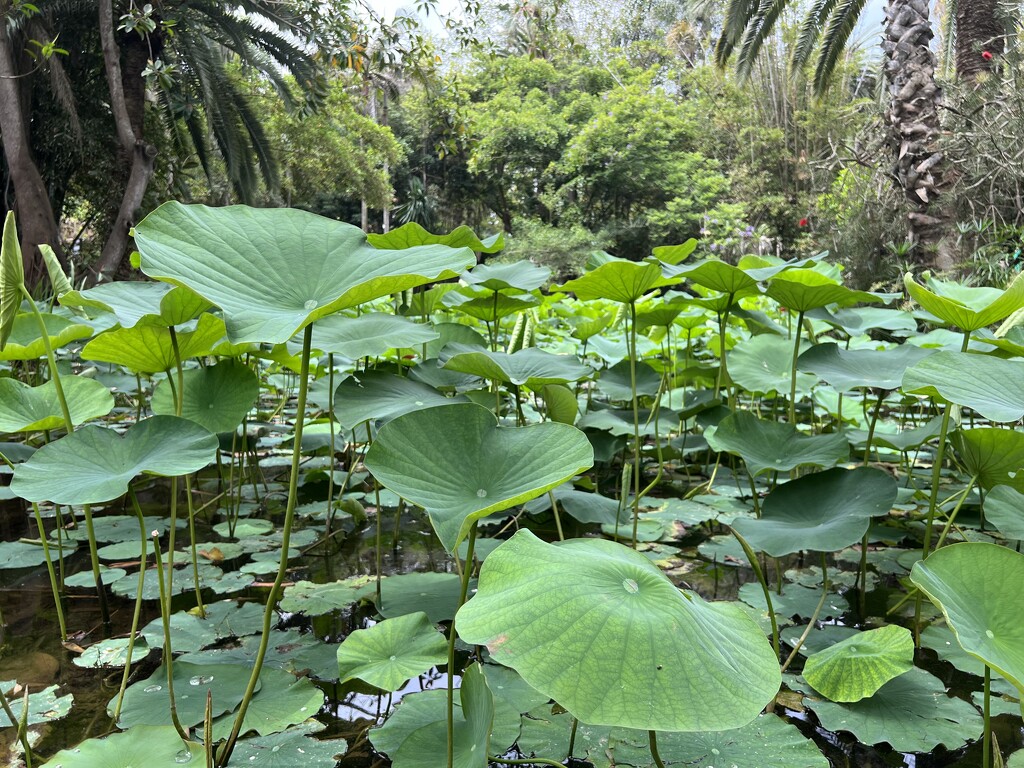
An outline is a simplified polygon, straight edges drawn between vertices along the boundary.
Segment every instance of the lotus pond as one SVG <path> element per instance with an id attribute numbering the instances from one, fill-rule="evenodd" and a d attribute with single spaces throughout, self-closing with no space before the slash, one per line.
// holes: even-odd
<path id="1" fill-rule="evenodd" d="M 826 256 L 791 262 L 749 256 L 736 265 L 697 256 L 695 242 L 660 248 L 644 263 L 594 253 L 585 275 L 561 284 L 536 264 L 477 260 L 503 247 L 464 228 L 439 237 L 410 224 L 381 236 L 299 211 L 167 205 L 136 226 L 137 266 L 152 279 L 74 290 L 51 257 L 52 301 L 34 301 L 24 286 L 14 220 L 6 221 L 0 265 L 0 430 L 6 475 L 0 557 L 2 732 L 7 763 L 82 768 L 213 766 L 679 766 L 772 768 L 1024 766 L 1020 696 L 1024 686 L 1024 395 L 1024 279 L 1001 289 L 909 276 L 898 295 L 852 290 Z"/>

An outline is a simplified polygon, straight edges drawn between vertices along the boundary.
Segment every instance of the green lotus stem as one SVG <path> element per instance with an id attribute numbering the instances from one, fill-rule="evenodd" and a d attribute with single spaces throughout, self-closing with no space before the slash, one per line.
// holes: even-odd
<path id="1" fill-rule="evenodd" d="M 762 589 L 766 602 L 772 628 L 772 644 L 777 660 L 780 654 L 780 644 L 779 631 L 771 595 L 771 591 L 768 585 L 762 569 L 755 553 L 752 548 L 742 535 L 730 526 L 730 530 L 741 546 Z"/>
<path id="2" fill-rule="evenodd" d="M 983 744 L 983 753 L 982 764 L 983 768 L 989 768 L 992 764 L 992 738 L 990 705 L 991 695 L 991 668 L 986 664 L 984 674 L 983 715 L 984 721 Z"/>
<path id="3" fill-rule="evenodd" d="M 330 454 L 330 464 L 328 470 L 328 491 L 326 515 L 326 534 L 330 535 L 333 519 L 334 470 L 336 451 L 334 417 L 334 352 L 328 352 L 328 382 L 329 386 L 328 401 L 328 415 L 330 422 L 329 448 Z"/>
<path id="4" fill-rule="evenodd" d="M 17 737 L 22 744 L 25 754 L 26 764 L 26 768 L 32 768 L 32 754 L 31 746 L 27 738 L 28 690 L 26 686 L 25 699 L 25 703 L 22 716 L 17 718 L 12 710 L 4 692 L 0 689 L 0 705 L 13 727 L 16 727 Z"/>
<path id="5" fill-rule="evenodd" d="M 629 332 L 627 337 L 630 362 L 631 400 L 632 405 L 634 433 L 633 456 L 633 478 L 634 496 L 632 504 L 633 518 L 631 545 L 634 551 L 637 547 L 637 540 L 639 516 L 640 486 L 641 465 L 640 460 L 639 410 L 636 380 L 636 366 L 637 362 L 636 343 L 636 312 L 635 301 L 629 302 L 630 314 Z"/>
<path id="6" fill-rule="evenodd" d="M 191 555 L 195 594 L 200 618 L 206 618 L 205 608 L 201 593 L 200 579 L 198 569 L 198 557 L 195 524 L 195 512 L 191 486 L 191 474 L 185 474 L 185 481 L 186 501 L 187 505 Z"/>
<path id="7" fill-rule="evenodd" d="M 376 580 L 375 593 L 377 606 L 382 605 L 381 587 L 382 577 L 382 513 L 380 502 L 379 485 L 374 477 L 373 480 L 373 486 L 376 512 L 375 529 L 375 560 Z M 371 429 L 368 420 L 365 424 L 367 436 L 367 445 L 372 443 Z M 398 524 L 396 524 L 396 532 L 398 529 Z"/>
<path id="8" fill-rule="evenodd" d="M 145 527 L 144 517 L 133 490 L 129 487 L 129 493 L 139 524 L 141 545 L 137 593 L 128 645 L 126 651 L 126 659 L 116 703 L 114 708 L 113 719 L 116 725 L 119 718 L 123 700 L 130 676 L 131 664 L 141 611 L 146 565 L 148 537 Z"/>
<path id="9" fill-rule="evenodd" d="M 212 689 L 207 689 L 207 693 L 203 723 L 203 743 L 206 761 L 206 768 L 214 768 L 215 764 L 213 745 L 212 726 Z"/>
<path id="10" fill-rule="evenodd" d="M 309 323 L 304 330 L 293 442 L 293 453 L 287 503 L 282 533 L 281 555 L 278 570 L 269 594 L 264 614 L 260 643 L 253 664 L 253 671 L 238 709 L 229 737 L 219 751 L 217 765 L 226 766 L 239 736 L 247 709 L 256 689 L 268 647 L 276 603 L 280 595 L 287 568 L 290 537 L 297 499 L 302 437 L 308 388 L 310 351 L 313 324 Z"/>
<path id="11" fill-rule="evenodd" d="M 875 408 L 870 419 L 863 463 L 864 467 L 869 464 L 871 447 L 879 413 L 886 395 L 887 391 L 883 389 L 880 393 L 877 400 Z"/>
<path id="12" fill-rule="evenodd" d="M 447 690 L 447 768 L 453 768 L 454 764 L 454 680 L 455 658 L 455 642 L 456 636 L 455 619 L 453 616 L 449 631 L 447 663 L 448 667 Z M 472 567 L 477 529 L 477 524 L 475 520 L 470 529 L 467 545 L 466 563 L 461 575 L 460 595 L 456 611 L 465 603 Z M 457 547 L 454 556 L 458 562 Z"/>
<path id="13" fill-rule="evenodd" d="M 48 541 L 38 503 L 32 502 L 33 513 L 39 534 L 47 568 L 52 592 L 54 598 L 62 643 L 67 642 L 67 635 L 66 624 L 56 574 L 49 553 Z"/>
<path id="14" fill-rule="evenodd" d="M 166 670 L 166 676 L 170 706 L 170 714 L 173 725 L 181 738 L 187 742 L 188 736 L 181 724 L 177 714 L 176 704 L 173 681 L 173 659 L 170 632 L 170 596 L 165 588 L 163 577 L 163 563 L 159 543 L 159 537 L 156 531 L 153 531 L 152 542 L 157 570 L 164 640 L 163 659 Z M 173 552 L 169 556 L 168 568 L 173 566 Z M 134 497 L 134 493 L 129 486 L 129 491 Z"/>
<path id="15" fill-rule="evenodd" d="M 19 286 L 30 307 L 39 327 L 47 359 L 51 379 L 61 408 L 67 434 L 74 433 L 74 426 L 56 362 L 54 353 L 44 321 L 33 298 L 23 283 Z M 103 589 L 96 543 L 90 505 L 85 505 L 83 509 L 84 513 L 93 574 L 100 606 L 102 620 L 105 627 L 109 627 L 110 623 L 109 611 Z"/>
<path id="16" fill-rule="evenodd" d="M 781 668 L 782 674 L 786 671 L 799 652 L 813 628 L 826 600 L 829 586 L 827 572 L 827 560 L 826 555 L 823 551 L 821 554 L 821 562 L 823 578 L 823 586 L 822 595 L 804 631 L 794 645 L 792 651 Z"/>
<path id="17" fill-rule="evenodd" d="M 552 491 L 548 491 L 548 495 L 552 508 L 553 515 L 555 520 L 559 541 L 564 541 L 565 539 L 559 513 L 557 502 Z"/>
<path id="18" fill-rule="evenodd" d="M 573 716 L 568 747 L 567 760 L 572 759 L 579 722 L 578 718 L 574 717 Z"/>
<path id="19" fill-rule="evenodd" d="M 935 546 L 936 551 L 940 548 L 953 525 L 956 517 L 960 510 L 964 502 L 969 495 L 977 480 L 977 476 L 972 476 L 971 480 L 963 492 L 955 507 L 950 514 L 946 524 Z"/>
<path id="20" fill-rule="evenodd" d="M 716 313 L 718 318 L 719 334 L 719 342 L 720 346 L 719 355 L 720 363 L 714 391 L 714 398 L 718 399 L 723 383 L 728 388 L 726 381 L 727 377 L 726 350 L 726 328 L 733 300 L 734 294 L 730 293 L 728 304 L 724 311 Z M 732 403 L 732 394 L 728 395 L 730 406 Z"/>
<path id="21" fill-rule="evenodd" d="M 796 425 L 796 393 L 797 371 L 797 359 L 799 355 L 799 350 L 804 313 L 800 309 L 798 316 L 795 332 L 793 332 L 794 342 L 791 370 L 790 393 L 788 416 L 789 424 Z"/>
<path id="22" fill-rule="evenodd" d="M 656 768 L 665 768 L 665 766 L 658 751 L 656 735 L 656 731 L 652 729 L 648 731 L 649 737 L 649 742 L 651 754 L 655 764 Z"/>

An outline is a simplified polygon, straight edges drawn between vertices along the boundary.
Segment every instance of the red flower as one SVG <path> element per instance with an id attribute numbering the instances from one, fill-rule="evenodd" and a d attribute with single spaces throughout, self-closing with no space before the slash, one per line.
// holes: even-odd
<path id="1" fill-rule="evenodd" d="M 799 221 L 798 226 L 802 228 L 808 226 L 809 222 L 810 221 L 806 218 L 801 218 Z"/>
<path id="2" fill-rule="evenodd" d="M 991 61 L 993 59 L 993 55 L 991 52 L 987 51 L 983 51 L 981 55 L 983 59 L 987 61 Z"/>

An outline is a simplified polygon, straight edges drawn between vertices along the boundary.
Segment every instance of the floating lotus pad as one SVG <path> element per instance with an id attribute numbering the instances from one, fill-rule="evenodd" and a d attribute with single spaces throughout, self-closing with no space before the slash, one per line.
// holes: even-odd
<path id="1" fill-rule="evenodd" d="M 149 768 L 179 768 L 183 764 L 194 761 L 198 765 L 204 760 L 204 747 L 196 742 L 183 742 L 173 726 L 151 726 L 143 725 L 102 738 L 87 739 L 71 749 L 61 750 L 43 765 L 52 768 L 138 768 L 143 765 Z"/>
<path id="2" fill-rule="evenodd" d="M 12 492 L 29 501 L 47 501 L 67 505 L 97 504 L 118 498 L 126 492 L 130 481 L 141 473 L 172 476 L 195 472 L 212 462 L 218 448 L 217 438 L 204 428 L 188 420 L 170 416 L 154 416 L 130 427 L 122 437 L 112 430 L 96 426 L 88 426 L 40 448 L 28 461 L 18 466 L 11 483 Z"/>
<path id="3" fill-rule="evenodd" d="M 522 529 L 485 559 L 476 595 L 460 609 L 455 621 L 460 637 L 467 643 L 487 646 L 494 660 L 516 669 L 531 686 L 548 695 L 584 722 L 657 730 L 718 730 L 739 727 L 752 721 L 777 692 L 781 680 L 777 662 L 762 631 L 736 605 L 706 602 L 694 594 L 680 592 L 648 558 L 616 543 L 597 539 L 571 540 L 558 545 L 545 543 Z"/>
<path id="4" fill-rule="evenodd" d="M 364 233 L 359 228 L 302 211 L 289 209 L 257 209 L 240 206 L 217 208 L 168 202 L 158 208 L 135 227 L 135 240 L 141 254 L 141 268 L 147 275 L 179 285 L 185 285 L 224 311 L 229 339 L 234 343 L 250 341 L 283 343 L 308 324 L 337 311 L 439 279 L 454 277 L 476 260 L 469 248 L 453 249 L 443 245 L 428 245 L 396 251 L 379 250 L 368 244 Z"/>
<path id="5" fill-rule="evenodd" d="M 518 428 L 499 428 L 495 416 L 486 408 L 473 404 L 456 404 L 416 411 L 397 418 L 382 427 L 366 456 L 365 465 L 383 485 L 413 503 L 425 508 L 444 547 L 452 553 L 477 519 L 520 504 L 556 486 L 593 465 L 593 450 L 585 435 L 572 426 L 551 422 Z"/>
<path id="6" fill-rule="evenodd" d="M 861 541 L 868 529 L 872 517 L 887 515 L 896 499 L 898 491 L 897 483 L 889 474 L 879 469 L 862 467 L 850 470 L 838 468 L 812 473 L 778 486 L 764 499 L 761 518 L 737 518 L 731 525 L 755 548 L 775 557 L 806 551 L 832 552 Z"/>

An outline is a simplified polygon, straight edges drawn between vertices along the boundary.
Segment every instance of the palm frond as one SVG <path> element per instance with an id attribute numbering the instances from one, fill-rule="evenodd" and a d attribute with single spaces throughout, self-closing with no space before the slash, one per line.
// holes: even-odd
<path id="1" fill-rule="evenodd" d="M 838 0 L 814 0 L 801 25 L 796 44 L 791 59 L 791 65 L 794 70 L 800 70 L 810 59 L 812 53 L 820 38 L 822 30 L 836 6 Z"/>
<path id="2" fill-rule="evenodd" d="M 814 77 L 814 90 L 817 95 L 821 95 L 826 90 L 835 67 L 846 49 L 847 42 L 855 27 L 867 0 L 841 0 L 830 18 L 823 37 L 821 50 L 817 60 Z"/>
<path id="3" fill-rule="evenodd" d="M 739 52 L 737 56 L 737 74 L 741 80 L 745 80 L 749 75 L 764 43 L 771 36 L 779 17 L 792 0 L 761 0 L 760 7 L 748 26 L 739 47 Z"/>

